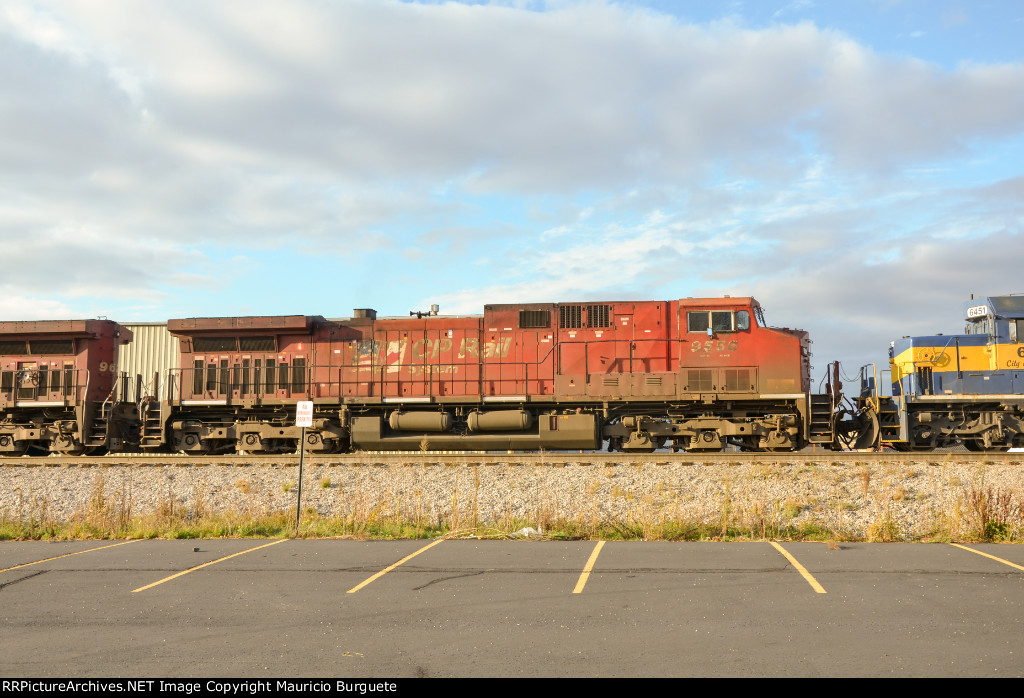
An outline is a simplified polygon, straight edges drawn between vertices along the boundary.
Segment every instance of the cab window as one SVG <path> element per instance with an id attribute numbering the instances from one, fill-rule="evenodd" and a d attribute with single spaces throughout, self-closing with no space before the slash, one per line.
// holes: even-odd
<path id="1" fill-rule="evenodd" d="M 733 315 L 732 311 L 714 311 L 711 313 L 712 331 L 723 331 L 727 332 L 733 330 Z"/>
<path id="2" fill-rule="evenodd" d="M 730 311 L 691 311 L 687 313 L 687 332 L 694 332 L 705 333 L 710 329 L 714 332 L 730 332 L 750 329 L 750 311 Z"/>
<path id="3" fill-rule="evenodd" d="M 707 311 L 702 311 L 698 312 L 688 312 L 688 332 L 706 332 L 709 327 L 709 315 Z"/>
<path id="4" fill-rule="evenodd" d="M 976 335 L 986 335 L 990 334 L 990 324 L 988 318 L 981 318 L 983 319 L 974 320 L 968 323 L 967 328 L 967 334 Z"/>

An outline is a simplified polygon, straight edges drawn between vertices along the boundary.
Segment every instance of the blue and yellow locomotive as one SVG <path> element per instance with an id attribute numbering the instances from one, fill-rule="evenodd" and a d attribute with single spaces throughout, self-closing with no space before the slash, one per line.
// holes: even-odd
<path id="1" fill-rule="evenodd" d="M 1024 446 L 1024 293 L 969 300 L 965 305 L 966 326 L 964 334 L 906 337 L 891 343 L 889 354 L 893 396 L 875 396 L 873 382 L 862 377 L 860 445 L 890 446 L 898 450 L 927 450 L 961 444 L 971 451 L 1000 451 Z"/>

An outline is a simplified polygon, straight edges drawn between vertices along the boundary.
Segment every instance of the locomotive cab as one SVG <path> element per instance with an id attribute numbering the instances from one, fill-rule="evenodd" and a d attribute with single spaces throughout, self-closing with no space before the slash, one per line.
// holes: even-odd
<path id="1" fill-rule="evenodd" d="M 807 393 L 810 384 L 809 339 L 805 331 L 768 327 L 760 304 L 751 297 L 682 299 L 678 303 L 679 353 L 679 399 L 686 401 L 677 411 L 686 418 L 673 420 L 672 447 L 693 450 L 719 450 L 728 443 L 745 450 L 790 450 L 802 447 L 808 440 Z"/>

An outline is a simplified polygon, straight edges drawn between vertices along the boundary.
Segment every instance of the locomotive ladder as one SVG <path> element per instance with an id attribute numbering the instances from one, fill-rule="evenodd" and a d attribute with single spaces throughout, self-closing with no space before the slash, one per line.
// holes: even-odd
<path id="1" fill-rule="evenodd" d="M 810 399 L 810 410 L 808 424 L 808 442 L 814 444 L 830 444 L 834 441 L 832 396 L 827 394 L 811 394 Z"/>
<path id="2" fill-rule="evenodd" d="M 159 403 L 147 402 L 143 402 L 140 409 L 142 420 L 142 430 L 140 438 L 140 446 L 145 447 L 159 447 L 162 442 L 162 425 L 161 413 Z"/>
<path id="3" fill-rule="evenodd" d="M 880 431 L 880 444 L 904 443 L 901 437 L 900 411 L 893 398 L 885 396 L 881 396 L 878 402 L 878 416 Z"/>
<path id="4" fill-rule="evenodd" d="M 102 446 L 106 444 L 106 440 L 110 413 L 108 407 L 108 402 L 104 401 L 100 406 L 98 414 L 88 421 L 86 433 L 83 442 L 85 446 Z"/>

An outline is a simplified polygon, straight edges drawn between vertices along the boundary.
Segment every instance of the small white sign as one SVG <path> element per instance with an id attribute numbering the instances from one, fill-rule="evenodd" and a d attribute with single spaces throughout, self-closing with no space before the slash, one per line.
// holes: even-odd
<path id="1" fill-rule="evenodd" d="M 313 411 L 313 401 L 299 401 L 297 404 L 296 426 L 301 427 L 312 427 Z"/>
<path id="2" fill-rule="evenodd" d="M 983 317 L 988 315 L 988 308 L 984 305 L 969 307 L 966 314 L 967 319 L 978 317 Z"/>

